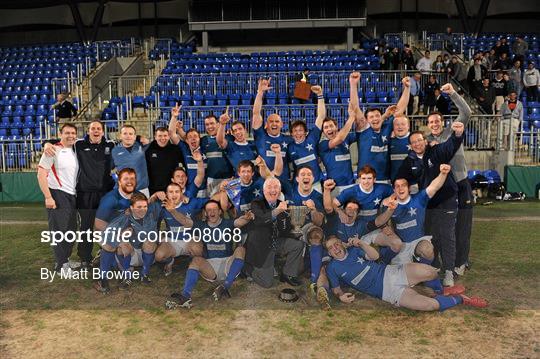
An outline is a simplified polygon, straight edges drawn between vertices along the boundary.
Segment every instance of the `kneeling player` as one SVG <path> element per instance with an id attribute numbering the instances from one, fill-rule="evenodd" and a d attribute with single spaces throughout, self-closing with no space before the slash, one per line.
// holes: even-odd
<path id="1" fill-rule="evenodd" d="M 143 193 L 136 193 L 131 196 L 130 203 L 129 213 L 123 214 L 111 221 L 104 232 L 104 241 L 101 245 L 102 247 L 100 263 L 100 271 L 101 275 L 100 279 L 96 284 L 96 289 L 101 292 L 106 293 L 110 291 L 107 279 L 107 274 L 113 265 L 115 260 L 115 255 L 118 262 L 119 266 L 123 272 L 121 279 L 120 289 L 127 289 L 132 283 L 132 274 L 130 270 L 130 266 L 143 266 L 143 270 L 141 279 L 143 283 L 150 283 L 149 273 L 150 267 L 154 261 L 154 252 L 156 248 L 156 243 L 146 240 L 149 233 L 157 231 L 157 225 L 161 207 L 159 203 L 150 203 Z M 153 201 L 162 192 L 158 192 L 150 199 Z"/>
<path id="2" fill-rule="evenodd" d="M 379 258 L 378 252 L 372 247 L 357 238 L 352 243 L 353 247 L 347 249 L 342 241 L 333 235 L 325 243 L 325 247 L 333 258 L 327 268 L 327 275 L 334 294 L 344 303 L 352 303 L 355 299 L 354 294 L 344 292 L 340 286 L 340 281 L 361 292 L 395 305 L 414 310 L 431 311 L 443 311 L 460 304 L 483 308 L 488 306 L 484 299 L 476 297 L 468 297 L 462 294 L 445 296 L 436 269 L 430 266 L 419 263 L 410 263 L 402 265 L 386 265 L 373 262 Z M 422 282 L 436 291 L 437 295 L 433 298 L 427 297 L 416 292 L 410 287 Z"/>
<path id="3" fill-rule="evenodd" d="M 238 247 L 233 251 L 233 241 L 239 242 L 241 237 L 234 229 L 246 226 L 254 217 L 250 211 L 235 220 L 222 218 L 220 203 L 214 200 L 209 200 L 204 207 L 204 213 L 206 220 L 202 222 L 196 222 L 192 235 L 200 235 L 199 240 L 204 243 L 205 251 L 204 257 L 200 256 L 194 257 L 187 271 L 184 286 L 181 293 L 175 293 L 171 295 L 176 301 L 167 301 L 166 306 L 171 309 L 177 306 L 190 308 L 192 304 L 191 295 L 200 275 L 209 282 L 220 281 L 225 281 L 216 287 L 213 293 L 214 300 L 218 300 L 225 296 L 230 297 L 229 289 L 240 272 L 244 263 L 245 251 L 244 247 Z"/>
<path id="4" fill-rule="evenodd" d="M 184 232 L 193 226 L 193 222 L 192 217 L 199 213 L 207 199 L 205 198 L 190 198 L 186 196 L 182 190 L 181 186 L 175 183 L 171 183 L 167 187 L 166 197 L 163 202 L 164 206 L 161 213 L 160 218 L 165 221 L 166 228 L 170 235 L 165 241 L 160 243 L 155 252 L 155 258 L 156 262 L 165 263 L 164 270 L 164 275 L 168 277 L 171 273 L 175 258 L 182 255 L 197 256 L 202 255 L 202 246 L 198 243 L 191 241 L 185 241 L 185 237 Z"/>

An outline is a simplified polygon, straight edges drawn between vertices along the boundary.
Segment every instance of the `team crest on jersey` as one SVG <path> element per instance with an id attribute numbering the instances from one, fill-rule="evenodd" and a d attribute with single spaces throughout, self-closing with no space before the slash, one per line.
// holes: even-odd
<path id="1" fill-rule="evenodd" d="M 157 154 L 156 153 L 152 153 L 152 158 L 157 158 Z"/>
<path id="2" fill-rule="evenodd" d="M 109 155 L 110 153 L 110 148 L 109 147 L 105 147 L 104 153 L 106 154 L 104 155 Z"/>
<path id="3" fill-rule="evenodd" d="M 429 158 L 428 160 L 428 164 L 429 168 L 432 168 L 433 166 L 433 164 Z"/>

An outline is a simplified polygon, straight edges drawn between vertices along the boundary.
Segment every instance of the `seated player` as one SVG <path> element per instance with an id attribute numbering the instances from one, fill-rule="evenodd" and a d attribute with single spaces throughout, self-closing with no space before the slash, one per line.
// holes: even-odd
<path id="1" fill-rule="evenodd" d="M 388 152 L 388 146 L 392 129 L 394 114 L 399 115 L 405 112 L 409 99 L 410 91 L 410 82 L 408 76 L 402 79 L 403 87 L 403 91 L 401 97 L 396 105 L 389 106 L 383 114 L 380 109 L 367 109 L 365 116 L 357 116 L 357 120 L 356 125 L 358 153 L 359 158 L 357 167 L 361 168 L 368 164 L 374 168 L 377 176 L 376 181 L 380 183 L 390 183 L 390 166 Z"/>
<path id="2" fill-rule="evenodd" d="M 294 140 L 287 147 L 287 156 L 297 174 L 300 166 L 308 165 L 312 169 L 314 180 L 314 185 L 320 193 L 322 192 L 320 183 L 322 173 L 319 164 L 319 157 L 317 151 L 317 146 L 320 140 L 323 120 L 326 118 L 326 109 L 324 101 L 324 95 L 320 86 L 312 86 L 311 91 L 317 95 L 317 116 L 314 127 L 309 130 L 305 122 L 301 120 L 294 121 L 291 126 L 291 134 Z"/>
<path id="3" fill-rule="evenodd" d="M 324 137 L 327 137 L 318 144 L 318 153 L 325 167 L 327 174 L 327 178 L 332 178 L 336 184 L 336 192 L 339 193 L 345 189 L 352 186 L 354 182 L 354 178 L 352 170 L 351 156 L 349 146 L 356 141 L 356 135 L 350 132 L 355 120 L 355 114 L 356 108 L 349 102 L 348 113 L 348 119 L 342 128 L 338 132 L 338 125 L 336 120 L 331 118 L 325 118 L 322 125 Z"/>
<path id="4" fill-rule="evenodd" d="M 445 296 L 436 269 L 425 264 L 417 263 L 411 263 L 400 265 L 390 265 L 380 264 L 375 262 L 379 257 L 378 252 L 362 240 L 356 239 L 351 242 L 352 247 L 347 249 L 344 243 L 335 236 L 330 236 L 324 244 L 332 259 L 327 268 L 327 275 L 334 294 L 344 303 L 351 303 L 356 299 L 353 293 L 342 291 L 340 283 L 345 284 L 358 291 L 392 304 L 397 307 L 402 307 L 414 310 L 427 311 L 442 311 L 458 305 L 465 305 L 482 308 L 488 307 L 487 301 L 478 297 L 469 297 L 462 294 Z M 427 286 L 432 288 L 438 294 L 433 298 L 427 297 L 416 292 L 410 287 L 423 282 Z"/>
<path id="5" fill-rule="evenodd" d="M 96 282 L 95 288 L 102 293 L 108 293 L 110 290 L 108 283 L 106 274 L 114 264 L 115 254 L 123 274 L 119 289 L 128 289 L 132 282 L 132 274 L 130 270 L 130 266 L 143 266 L 141 281 L 148 285 L 151 281 L 149 275 L 150 267 L 154 261 L 154 252 L 156 248 L 156 244 L 147 240 L 149 232 L 156 231 L 161 210 L 161 204 L 158 202 L 153 202 L 158 198 L 158 193 L 154 194 L 149 201 L 143 193 L 136 193 L 131 196 L 129 211 L 117 217 L 110 222 L 104 232 L 104 239 L 101 245 L 102 249 L 101 254 L 100 265 L 101 279 Z M 121 240 L 117 233 L 130 233 L 125 235 L 126 241 Z"/>
<path id="6" fill-rule="evenodd" d="M 202 255 L 202 246 L 198 243 L 191 241 L 186 241 L 185 230 L 189 230 L 193 225 L 193 220 L 201 210 L 208 199 L 204 198 L 189 197 L 181 191 L 181 186 L 175 183 L 171 183 L 167 188 L 166 197 L 163 202 L 164 207 L 160 215 L 160 219 L 164 220 L 167 231 L 171 232 L 171 237 L 160 243 L 157 248 L 155 254 L 155 258 L 156 262 L 165 263 L 164 270 L 164 275 L 167 276 L 171 275 L 175 258 L 182 255 L 187 255 L 191 256 Z"/>
<path id="7" fill-rule="evenodd" d="M 317 280 L 321 271 L 323 251 L 322 248 L 322 241 L 325 236 L 321 227 L 324 223 L 324 217 L 322 195 L 314 186 L 315 177 L 311 166 L 307 165 L 302 165 L 297 168 L 296 173 L 295 183 L 291 189 L 290 183 L 283 183 L 282 188 L 289 206 L 306 206 L 309 211 L 306 216 L 306 222 L 302 228 L 303 240 L 310 245 L 309 254 L 310 252 L 311 282 L 310 287 L 313 294 L 317 294 L 319 290 L 317 288 Z M 325 294 L 320 293 L 318 297 Z M 320 290 L 324 290 L 323 286 Z"/>
<path id="8" fill-rule="evenodd" d="M 329 203 L 330 198 L 325 196 L 325 208 L 327 213 L 331 213 L 334 209 L 340 208 L 341 204 L 351 200 L 356 200 L 360 206 L 359 216 L 361 217 L 363 223 L 367 223 L 375 220 L 382 200 L 393 193 L 391 186 L 384 184 L 375 183 L 376 174 L 374 169 L 371 166 L 367 165 L 359 169 L 358 173 L 359 183 L 353 187 L 347 189 L 342 192 Z M 396 235 L 388 234 L 378 229 L 361 238 L 370 244 L 374 243 L 380 246 L 389 247 L 396 253 L 401 249 L 402 242 Z M 330 187 L 333 183 L 333 180 L 327 180 Z"/>
<path id="9" fill-rule="evenodd" d="M 414 256 L 416 255 L 421 263 L 431 264 L 434 258 L 434 250 L 431 241 L 431 236 L 425 236 L 424 231 L 425 218 L 427 205 L 429 201 L 443 185 L 452 166 L 445 164 L 440 164 L 440 173 L 431 183 L 427 188 L 414 195 L 410 196 L 408 183 L 406 179 L 396 179 L 394 183 L 395 194 L 398 200 L 398 204 L 391 217 L 395 226 L 396 234 L 400 237 L 404 244 L 398 254 L 391 260 L 391 264 L 400 264 L 412 262 Z"/>
<path id="10" fill-rule="evenodd" d="M 228 111 L 220 116 L 219 121 L 219 126 L 217 132 L 216 139 L 218 144 L 225 152 L 227 158 L 235 170 L 237 169 L 240 162 L 244 160 L 255 161 L 258 155 L 256 147 L 253 141 L 248 139 L 248 134 L 245 127 L 245 124 L 239 121 L 232 121 L 231 128 L 232 136 L 225 134 L 226 124 L 231 120 Z"/>
<path id="11" fill-rule="evenodd" d="M 106 194 L 101 200 L 97 210 L 94 225 L 94 231 L 103 231 L 112 220 L 122 214 L 130 205 L 130 200 L 134 192 L 137 185 L 137 178 L 135 170 L 131 168 L 124 168 L 118 172 L 118 186 Z"/>
<path id="12" fill-rule="evenodd" d="M 233 251 L 233 242 L 239 242 L 240 234 L 235 229 L 245 226 L 254 218 L 250 211 L 235 220 L 223 218 L 220 203 L 214 200 L 209 200 L 204 207 L 204 213 L 205 221 L 196 223 L 192 232 L 193 236 L 200 234 L 198 240 L 203 242 L 205 248 L 204 256 L 198 256 L 193 258 L 186 273 L 185 283 L 182 292 L 171 294 L 175 301 L 168 301 L 165 305 L 169 308 L 179 307 L 190 308 L 192 304 L 191 295 L 200 275 L 209 282 L 223 281 L 223 284 L 218 285 L 213 292 L 213 296 L 216 301 L 222 298 L 231 296 L 229 291 L 234 281 L 239 274 L 244 264 L 245 251 L 244 247 L 239 246 Z"/>

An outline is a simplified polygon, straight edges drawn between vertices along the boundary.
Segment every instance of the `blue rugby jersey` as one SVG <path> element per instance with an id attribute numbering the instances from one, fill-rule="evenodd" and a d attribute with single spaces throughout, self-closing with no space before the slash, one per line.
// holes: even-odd
<path id="1" fill-rule="evenodd" d="M 389 167 L 390 167 L 388 152 L 388 146 L 393 126 L 393 117 L 392 117 L 384 121 L 380 131 L 376 132 L 370 127 L 358 132 L 357 133 L 357 138 L 358 154 L 359 158 L 358 163 L 358 169 L 368 164 L 376 170 L 376 180 L 386 180 L 390 179 Z"/>
<path id="2" fill-rule="evenodd" d="M 393 188 L 389 185 L 375 183 L 371 191 L 369 192 L 364 191 L 359 184 L 350 188 L 348 188 L 343 191 L 336 197 L 339 202 L 342 205 L 350 199 L 354 199 L 359 202 L 361 206 L 359 214 L 364 220 L 366 223 L 375 219 L 382 201 L 382 200 L 393 194 Z"/>
<path id="3" fill-rule="evenodd" d="M 206 161 L 207 165 L 206 170 L 206 176 L 210 178 L 220 179 L 229 178 L 233 175 L 233 171 L 229 162 L 226 157 L 224 150 L 220 148 L 216 140 L 216 137 L 207 135 L 202 138 L 200 143 L 201 151 L 206 157 Z"/>
<path id="4" fill-rule="evenodd" d="M 257 198 L 261 198 L 263 195 L 263 190 L 264 180 L 260 177 L 256 178 L 253 178 L 251 183 L 247 185 L 241 183 L 240 204 L 240 210 L 243 212 L 249 210 L 251 207 L 251 202 Z"/>
<path id="5" fill-rule="evenodd" d="M 390 177 L 393 182 L 395 180 L 399 170 L 403 161 L 407 156 L 410 150 L 409 138 L 409 134 L 402 137 L 394 137 L 390 139 L 390 146 L 389 150 L 390 160 L 390 166 L 391 168 L 390 173 Z"/>
<path id="6" fill-rule="evenodd" d="M 274 170 L 275 160 L 275 153 L 270 148 L 272 144 L 280 144 L 281 148 L 281 155 L 283 159 L 283 171 L 279 178 L 283 180 L 289 180 L 289 171 L 287 157 L 287 146 L 293 141 L 291 137 L 286 135 L 280 134 L 276 137 L 269 135 L 264 129 L 262 125 L 261 127 L 253 131 L 254 138 L 257 150 L 259 154 L 265 161 L 270 170 Z"/>
<path id="7" fill-rule="evenodd" d="M 318 150 L 319 155 L 325 167 L 328 178 L 334 179 L 337 186 L 343 186 L 352 184 L 354 181 L 350 151 L 349 150 L 350 145 L 356 141 L 356 135 L 353 133 L 349 133 L 345 139 L 340 145 L 335 147 L 332 149 L 329 148 L 329 140 L 324 140 L 319 143 Z"/>
<path id="8" fill-rule="evenodd" d="M 392 216 L 392 221 L 394 222 L 396 230 L 396 234 L 401 238 L 403 242 L 411 242 L 423 236 L 424 236 L 424 225 L 427 205 L 430 199 L 425 190 L 421 190 L 420 192 L 414 195 L 410 196 L 408 200 L 404 202 L 398 202 L 398 206 Z"/>
<path id="9" fill-rule="evenodd" d="M 233 253 L 233 243 L 232 239 L 234 227 L 234 220 L 230 219 L 222 219 L 218 225 L 214 227 L 209 226 L 206 221 L 198 221 L 194 224 L 194 228 L 197 228 L 201 230 L 201 240 L 205 248 L 205 258 L 209 259 L 214 258 L 225 258 L 231 256 Z M 210 229 L 210 239 L 208 242 L 204 236 L 204 228 Z M 223 234 L 229 232 L 227 234 L 229 241 L 225 241 Z M 227 232 L 223 231 L 228 228 Z"/>
<path id="10" fill-rule="evenodd" d="M 287 147 L 287 154 L 290 162 L 292 162 L 295 173 L 297 168 L 303 165 L 308 165 L 311 167 L 314 177 L 314 181 L 317 182 L 321 180 L 321 170 L 319 164 L 317 148 L 321 135 L 321 131 L 318 127 L 314 126 L 309 132 L 305 140 L 301 143 L 297 143 L 293 140 Z"/>
<path id="11" fill-rule="evenodd" d="M 386 265 L 365 259 L 365 253 L 362 249 L 355 247 L 347 249 L 346 257 L 340 260 L 333 258 L 326 269 L 331 288 L 336 288 L 340 286 L 340 282 L 344 283 L 358 291 L 380 299 L 382 299 L 384 276 Z"/>
<path id="12" fill-rule="evenodd" d="M 142 145 L 138 142 L 135 142 L 133 146 L 129 149 L 128 149 L 120 144 L 116 146 L 112 149 L 113 168 L 116 168 L 117 172 L 125 168 L 131 168 L 135 170 L 137 182 L 136 190 L 145 189 L 149 187 L 149 180 L 145 152 L 149 145 Z"/>
<path id="13" fill-rule="evenodd" d="M 197 174 L 197 161 L 192 157 L 191 148 L 190 150 L 189 145 L 182 141 L 181 140 L 178 145 L 182 153 L 186 167 L 186 170 L 188 178 L 188 183 L 193 183 L 194 180 Z M 208 175 L 206 172 L 207 168 L 207 161 L 208 160 L 204 159 L 205 173 L 205 177 L 202 183 L 198 190 L 202 190 L 206 189 Z"/>
<path id="14" fill-rule="evenodd" d="M 225 148 L 227 158 L 232 166 L 235 173 L 237 173 L 238 168 L 238 164 L 243 160 L 247 160 L 254 161 L 257 157 L 257 149 L 253 141 L 248 141 L 244 144 L 238 143 L 233 140 L 235 139 L 228 139 L 226 150 Z"/>
<path id="15" fill-rule="evenodd" d="M 126 209 L 130 207 L 130 200 L 122 196 L 118 188 L 115 188 L 103 196 L 97 209 L 95 218 L 96 218 L 108 223 L 112 221 L 115 218 L 123 214 Z"/>

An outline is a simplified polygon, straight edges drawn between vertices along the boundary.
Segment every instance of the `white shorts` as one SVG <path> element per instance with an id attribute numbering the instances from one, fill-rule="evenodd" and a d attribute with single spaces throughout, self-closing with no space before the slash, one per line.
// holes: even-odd
<path id="1" fill-rule="evenodd" d="M 207 196 L 207 191 L 206 189 L 202 189 L 197 192 L 197 196 L 195 197 L 200 198 L 206 198 Z"/>
<path id="2" fill-rule="evenodd" d="M 131 259 L 130 266 L 134 267 L 138 267 L 143 265 L 142 253 L 142 249 L 134 249 L 134 253 L 132 254 Z"/>
<path id="3" fill-rule="evenodd" d="M 513 118 L 511 119 L 505 119 L 501 120 L 502 130 L 504 136 L 506 136 L 510 135 L 510 129 L 512 129 L 512 132 L 515 133 L 519 131 L 520 121 L 519 119 Z"/>
<path id="4" fill-rule="evenodd" d="M 208 263 L 212 266 L 216 275 L 216 279 L 207 278 L 202 275 L 204 279 L 210 282 L 218 281 L 222 281 L 226 279 L 228 273 L 231 265 L 234 258 L 233 256 L 222 258 L 215 258 L 207 259 Z"/>
<path id="5" fill-rule="evenodd" d="M 165 242 L 171 245 L 175 252 L 175 257 L 177 257 L 183 255 L 189 255 L 189 250 L 188 245 L 189 247 L 189 242 L 180 240 L 175 240 L 177 241 L 169 241 Z"/>
<path id="6" fill-rule="evenodd" d="M 388 265 L 385 270 L 384 274 L 382 300 L 387 302 L 399 308 L 399 303 L 404 290 L 409 287 L 409 285 L 405 271 L 404 265 Z"/>
<path id="7" fill-rule="evenodd" d="M 377 229 L 364 235 L 361 238 L 362 241 L 370 245 L 374 243 L 378 235 L 382 233 L 381 229 Z"/>
<path id="8" fill-rule="evenodd" d="M 392 259 L 391 264 L 394 265 L 409 263 L 413 262 L 413 259 L 417 245 L 422 241 L 427 241 L 431 243 L 432 236 L 423 236 L 411 242 L 404 242 L 402 248 L 398 254 Z"/>

